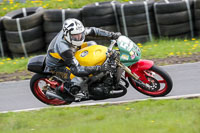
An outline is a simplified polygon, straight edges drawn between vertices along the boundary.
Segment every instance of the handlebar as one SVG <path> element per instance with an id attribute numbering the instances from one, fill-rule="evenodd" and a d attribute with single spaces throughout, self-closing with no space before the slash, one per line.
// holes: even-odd
<path id="1" fill-rule="evenodd" d="M 112 52 L 113 48 L 117 41 L 115 40 L 111 40 L 111 44 L 109 45 L 108 50 L 106 54 L 108 58 L 106 60 L 104 63 L 104 64 L 107 63 Z"/>
<path id="2" fill-rule="evenodd" d="M 118 41 L 114 40 L 111 40 L 111 43 L 109 47 L 108 48 L 109 51 L 111 51 L 116 43 Z"/>

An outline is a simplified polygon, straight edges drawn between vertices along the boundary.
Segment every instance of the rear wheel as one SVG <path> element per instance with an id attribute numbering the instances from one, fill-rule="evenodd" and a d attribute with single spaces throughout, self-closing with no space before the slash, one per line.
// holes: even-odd
<path id="1" fill-rule="evenodd" d="M 142 72 L 146 78 L 148 82 L 149 89 L 138 86 L 131 77 L 128 78 L 131 85 L 138 91 L 146 95 L 155 97 L 164 96 L 168 94 L 172 89 L 173 83 L 169 75 L 164 70 L 157 66 L 153 65 L 149 70 L 145 70 Z"/>
<path id="2" fill-rule="evenodd" d="M 30 82 L 30 87 L 32 92 L 37 99 L 46 104 L 51 105 L 60 105 L 69 104 L 72 102 L 68 102 L 54 98 L 50 98 L 45 95 L 45 93 L 47 90 L 48 89 L 52 87 L 52 86 L 57 87 L 55 86 L 61 85 L 56 81 L 50 81 L 49 78 L 50 76 L 49 75 L 41 74 L 35 74 L 32 78 Z M 53 87 L 52 90 L 53 92 Z"/>

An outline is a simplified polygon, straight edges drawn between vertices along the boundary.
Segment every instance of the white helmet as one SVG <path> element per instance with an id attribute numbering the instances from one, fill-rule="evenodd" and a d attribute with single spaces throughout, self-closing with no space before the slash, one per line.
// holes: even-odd
<path id="1" fill-rule="evenodd" d="M 66 20 L 65 21 L 63 27 L 63 33 L 64 31 L 63 35 L 66 41 L 70 43 L 75 46 L 81 46 L 85 39 L 85 32 L 84 34 L 85 29 L 81 21 L 80 21 L 76 19 L 71 18 Z"/>

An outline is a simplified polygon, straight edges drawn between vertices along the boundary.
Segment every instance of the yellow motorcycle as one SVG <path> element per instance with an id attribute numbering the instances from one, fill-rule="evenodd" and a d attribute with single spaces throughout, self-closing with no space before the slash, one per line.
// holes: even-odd
<path id="1" fill-rule="evenodd" d="M 94 45 L 83 48 L 79 50 L 74 54 L 76 58 L 82 66 L 89 66 L 102 65 L 107 62 L 111 67 L 110 71 L 98 73 L 91 75 L 87 77 L 78 77 L 71 74 L 70 77 L 70 81 L 69 85 L 70 89 L 75 90 L 73 94 L 64 93 L 62 97 L 56 93 L 58 86 L 60 90 L 64 89 L 65 82 L 58 76 L 52 73 L 44 73 L 45 64 L 45 60 L 46 56 L 42 55 L 37 56 L 30 59 L 28 65 L 28 70 L 37 73 L 30 79 L 30 87 L 32 92 L 37 99 L 46 104 L 53 105 L 58 105 L 69 104 L 73 102 L 79 102 L 85 100 L 90 100 L 92 99 L 97 100 L 111 98 L 115 98 L 123 96 L 127 93 L 127 88 L 131 88 L 129 84 L 138 91 L 146 95 L 155 97 L 167 95 L 172 89 L 173 84 L 169 74 L 159 67 L 154 65 L 153 61 L 147 60 L 141 60 L 141 52 L 138 46 L 131 40 L 125 36 L 121 36 L 116 40 L 111 40 L 111 43 L 109 47 L 107 47 L 100 45 Z"/>

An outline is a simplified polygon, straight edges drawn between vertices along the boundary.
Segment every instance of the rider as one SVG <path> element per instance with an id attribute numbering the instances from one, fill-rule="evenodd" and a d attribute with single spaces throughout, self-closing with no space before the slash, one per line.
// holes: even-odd
<path id="1" fill-rule="evenodd" d="M 122 34 L 118 32 L 116 33 L 107 31 L 99 28 L 91 27 L 85 28 L 82 23 L 82 22 L 76 19 L 72 18 L 65 20 L 64 25 L 63 23 L 63 28 L 51 42 L 48 48 L 47 53 L 46 62 L 46 66 L 45 71 L 48 72 L 63 73 L 60 75 L 66 79 L 69 79 L 70 72 L 76 76 L 81 77 L 88 76 L 88 75 L 93 73 L 106 71 L 109 69 L 109 65 L 105 64 L 101 66 L 81 66 L 74 56 L 74 53 L 84 45 L 81 44 L 84 44 L 85 36 L 90 35 L 88 36 L 105 37 L 108 39 L 116 39 Z M 70 71 L 65 67 L 67 66 L 70 70 Z"/>

